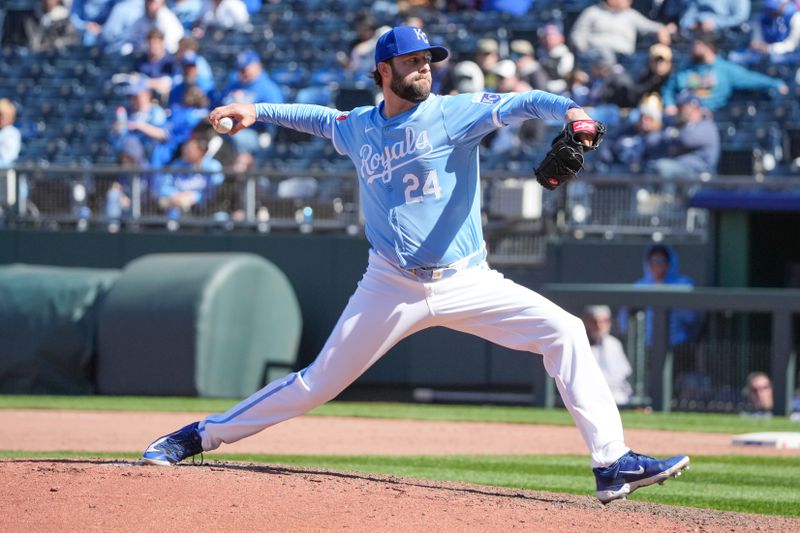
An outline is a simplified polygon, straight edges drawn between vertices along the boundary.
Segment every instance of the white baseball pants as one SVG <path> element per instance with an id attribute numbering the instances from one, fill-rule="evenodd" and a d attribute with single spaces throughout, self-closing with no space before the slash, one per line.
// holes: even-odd
<path id="1" fill-rule="evenodd" d="M 562 398 L 589 449 L 592 467 L 608 466 L 629 450 L 624 443 L 622 423 L 616 404 L 592 353 L 582 321 L 540 295 L 507 279 L 484 263 L 439 281 L 421 282 L 408 278 L 374 251 L 370 251 L 368 268 L 318 357 L 307 368 L 272 382 L 225 413 L 209 415 L 200 425 L 204 451 L 216 449 L 223 443 L 232 443 L 280 422 L 306 412 L 334 398 L 399 341 L 414 333 L 433 326 L 441 326 L 476 335 L 505 347 L 543 354 L 546 371 L 555 381 Z"/>

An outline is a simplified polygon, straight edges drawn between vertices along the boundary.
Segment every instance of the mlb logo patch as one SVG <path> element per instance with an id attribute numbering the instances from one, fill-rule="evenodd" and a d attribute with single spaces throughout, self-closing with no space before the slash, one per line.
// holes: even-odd
<path id="1" fill-rule="evenodd" d="M 472 102 L 475 103 L 487 104 L 491 105 L 495 104 L 501 100 L 501 95 L 492 93 L 482 93 L 474 96 Z"/>
<path id="2" fill-rule="evenodd" d="M 338 115 L 335 119 L 335 120 L 340 121 L 346 120 L 348 118 L 348 114 L 346 113 L 344 114 Z"/>

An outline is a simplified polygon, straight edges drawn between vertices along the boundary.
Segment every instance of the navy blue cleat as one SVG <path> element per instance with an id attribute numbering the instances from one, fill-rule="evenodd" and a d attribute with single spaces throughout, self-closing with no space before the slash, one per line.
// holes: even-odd
<path id="1" fill-rule="evenodd" d="M 604 468 L 593 468 L 596 480 L 596 495 L 602 504 L 606 504 L 617 499 L 624 499 L 636 489 L 658 483 L 662 483 L 670 477 L 675 477 L 681 475 L 682 471 L 689 468 L 690 460 L 688 456 L 677 456 L 661 460 L 629 451 L 613 464 Z"/>
<path id="2" fill-rule="evenodd" d="M 203 453 L 202 442 L 198 427 L 199 423 L 195 422 L 169 434 L 161 437 L 152 442 L 142 456 L 142 460 L 146 463 L 162 466 L 168 466 L 176 464 L 186 458 Z"/>

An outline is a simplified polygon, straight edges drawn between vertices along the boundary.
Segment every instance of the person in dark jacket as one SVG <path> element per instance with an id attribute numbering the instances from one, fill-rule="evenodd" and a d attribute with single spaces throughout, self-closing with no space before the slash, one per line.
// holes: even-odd
<path id="1" fill-rule="evenodd" d="M 628 103 L 628 107 L 636 107 L 640 105 L 643 98 L 651 94 L 655 94 L 659 95 L 659 101 L 662 87 L 673 73 L 673 56 L 672 49 L 667 45 L 656 43 L 650 47 L 648 57 L 647 70 L 638 77 L 630 92 L 631 97 Z"/>
<path id="2" fill-rule="evenodd" d="M 663 150 L 663 130 L 662 113 L 659 100 L 651 95 L 650 100 L 646 99 L 636 110 L 638 114 L 636 121 L 624 127 L 619 129 L 600 145 L 598 152 L 599 163 L 596 163 L 596 170 L 604 171 L 640 172 L 645 163 Z"/>
<path id="3" fill-rule="evenodd" d="M 688 91 L 680 95 L 677 101 L 679 110 L 676 127 L 666 129 L 662 137 L 663 156 L 649 162 L 647 166 L 648 172 L 658 175 L 664 181 L 663 192 L 675 195 L 674 181 L 678 179 L 687 178 L 697 180 L 706 179 L 715 173 L 720 153 L 720 138 L 718 129 L 709 111 L 704 107 L 699 99 Z"/>

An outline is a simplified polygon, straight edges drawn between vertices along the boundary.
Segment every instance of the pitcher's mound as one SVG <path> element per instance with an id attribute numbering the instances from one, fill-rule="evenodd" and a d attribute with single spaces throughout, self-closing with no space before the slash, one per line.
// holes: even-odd
<path id="1" fill-rule="evenodd" d="M 577 496 L 453 483 L 443 483 L 387 476 L 306 468 L 216 462 L 200 466 L 152 467 L 135 462 L 86 459 L 0 459 L 0 530 L 5 532 L 60 531 L 105 531 L 128 532 L 155 531 L 346 531 L 350 532 L 487 531 L 630 531 L 646 529 L 651 533 L 682 531 L 779 531 L 800 531 L 800 520 L 673 507 L 622 500 L 602 507 L 592 496 Z"/>

